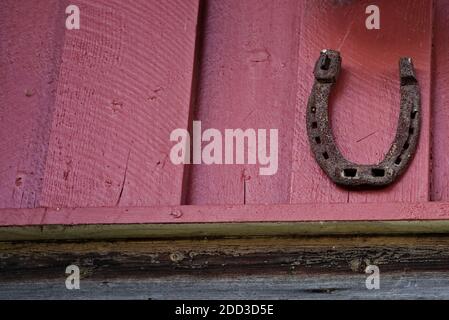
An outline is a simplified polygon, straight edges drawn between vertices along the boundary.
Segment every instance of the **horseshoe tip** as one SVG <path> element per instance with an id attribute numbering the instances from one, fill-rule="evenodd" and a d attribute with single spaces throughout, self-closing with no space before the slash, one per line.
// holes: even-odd
<path id="1" fill-rule="evenodd" d="M 412 58 L 408 57 L 401 57 L 399 61 L 400 75 L 401 85 L 413 85 L 417 84 L 416 75 L 414 67 Z"/>
<path id="2" fill-rule="evenodd" d="M 315 77 L 318 80 L 324 82 L 335 82 L 340 70 L 341 61 L 341 57 L 339 52 L 331 49 L 323 49 L 320 53 L 320 57 L 316 63 L 314 71 Z"/>

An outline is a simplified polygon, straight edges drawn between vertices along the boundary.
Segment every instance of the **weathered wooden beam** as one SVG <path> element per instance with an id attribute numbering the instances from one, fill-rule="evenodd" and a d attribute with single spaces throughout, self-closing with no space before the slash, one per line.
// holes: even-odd
<path id="1" fill-rule="evenodd" d="M 65 289 L 63 277 L 59 280 L 23 282 L 19 281 L 0 283 L 0 299 L 66 300 L 87 299 L 102 299 L 178 300 L 222 300 L 226 299 L 237 300 L 304 300 L 308 299 L 317 300 L 363 300 L 410 299 L 414 300 L 433 299 L 449 299 L 449 289 L 448 272 L 419 272 L 387 273 L 382 275 L 380 290 L 367 290 L 365 283 L 367 274 L 359 274 L 343 275 L 339 274 L 264 276 L 201 277 L 172 277 L 136 279 L 132 278 L 115 278 L 107 280 L 95 281 L 86 280 L 81 283 L 81 290 L 69 290 Z"/>
<path id="2" fill-rule="evenodd" d="M 448 236 L 436 237 L 427 236 L 389 237 L 356 237 L 271 238 L 214 240 L 95 242 L 85 243 L 0 243 L 0 298 L 34 297 L 40 299 L 56 297 L 65 299 L 78 298 L 110 298 L 117 297 L 154 299 L 175 298 L 209 299 L 214 298 L 367 298 L 448 297 L 447 265 L 449 261 L 449 240 Z M 65 290 L 65 267 L 76 264 L 81 270 L 81 290 Z M 377 265 L 380 270 L 380 290 L 366 290 L 366 265 Z"/>

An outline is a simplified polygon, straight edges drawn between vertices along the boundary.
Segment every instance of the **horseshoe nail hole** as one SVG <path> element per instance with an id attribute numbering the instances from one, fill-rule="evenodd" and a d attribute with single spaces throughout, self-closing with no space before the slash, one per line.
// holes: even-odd
<path id="1" fill-rule="evenodd" d="M 312 113 L 316 113 L 316 108 L 314 107 L 312 107 L 311 110 Z"/>
<path id="2" fill-rule="evenodd" d="M 329 158 L 329 156 L 327 152 L 325 152 L 322 154 L 325 160 L 328 160 Z"/>
<path id="3" fill-rule="evenodd" d="M 385 170 L 383 169 L 376 168 L 372 169 L 372 175 L 375 177 L 384 177 L 385 175 Z"/>
<path id="4" fill-rule="evenodd" d="M 327 55 L 325 55 L 325 54 L 321 56 L 320 63 L 320 69 L 323 70 L 328 70 L 330 65 L 331 60 L 330 59 Z"/>
<path id="5" fill-rule="evenodd" d="M 319 126 L 318 125 L 317 122 L 312 122 L 312 128 L 315 129 Z"/>
<path id="6" fill-rule="evenodd" d="M 348 169 L 344 169 L 343 171 L 343 175 L 346 177 L 355 177 L 357 173 L 357 169 L 349 168 Z"/>
<path id="7" fill-rule="evenodd" d="M 404 145 L 403 150 L 407 150 L 409 147 L 410 146 L 408 140 Z"/>
<path id="8" fill-rule="evenodd" d="M 415 119 L 418 112 L 419 111 L 412 111 L 411 114 L 411 119 Z"/>
<path id="9" fill-rule="evenodd" d="M 401 85 L 415 85 L 417 84 L 417 80 L 412 76 L 407 76 L 409 77 L 402 77 L 401 80 Z"/>
<path id="10" fill-rule="evenodd" d="M 395 161 L 394 163 L 397 165 L 399 165 L 401 163 L 402 159 L 401 157 L 398 157 Z"/>
<path id="11" fill-rule="evenodd" d="M 315 140 L 317 144 L 321 144 L 321 140 L 320 137 L 315 137 Z"/>
<path id="12" fill-rule="evenodd" d="M 415 128 L 411 127 L 409 129 L 409 134 L 413 134 L 414 133 L 414 129 Z"/>

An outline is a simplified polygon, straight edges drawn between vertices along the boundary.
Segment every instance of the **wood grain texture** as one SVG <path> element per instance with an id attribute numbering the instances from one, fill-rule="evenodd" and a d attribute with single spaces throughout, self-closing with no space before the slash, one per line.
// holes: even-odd
<path id="1" fill-rule="evenodd" d="M 435 1 L 434 31 L 433 72 L 433 82 L 432 99 L 433 103 L 432 126 L 433 141 L 432 148 L 432 191 L 431 198 L 435 201 L 444 201 L 449 199 L 449 156 L 448 152 L 449 144 L 449 106 L 449 62 L 446 54 L 449 50 L 449 37 L 447 33 L 449 26 L 449 3 L 446 1 Z"/>
<path id="2" fill-rule="evenodd" d="M 291 184 L 291 203 L 374 202 L 416 202 L 427 201 L 429 197 L 430 107 L 430 87 L 432 23 L 432 1 L 350 1 L 323 1 L 305 1 L 305 7 L 301 23 L 299 75 L 299 88 L 297 94 L 292 177 Z M 313 82 L 313 68 L 320 51 L 327 48 L 342 51 L 342 71 L 330 102 L 331 123 L 336 142 L 343 155 L 349 160 L 363 164 L 370 164 L 378 162 L 383 158 L 394 138 L 399 111 L 399 94 L 398 61 L 401 56 L 410 56 L 414 62 L 420 85 L 422 100 L 422 118 L 421 137 L 416 155 L 407 171 L 397 183 L 383 190 L 369 191 L 348 191 L 335 186 L 321 170 L 312 155 L 306 134 L 305 119 L 306 106 Z M 381 26 L 379 30 L 367 30 L 365 26 L 365 8 L 373 3 L 380 7 Z"/>
<path id="3" fill-rule="evenodd" d="M 190 189 L 188 204 L 221 204 L 288 203 L 291 162 L 291 146 L 293 138 L 293 126 L 297 64 L 298 58 L 301 1 L 291 0 L 245 0 L 209 0 L 204 3 L 206 7 L 203 26 L 201 60 L 199 78 L 199 89 L 196 106 L 195 118 L 202 121 L 203 130 L 210 128 L 216 128 L 222 132 L 226 129 L 279 129 L 279 167 L 276 175 L 270 176 L 260 176 L 258 165 L 197 165 L 192 168 Z"/>
<path id="4" fill-rule="evenodd" d="M 169 159 L 170 144 L 170 133 L 176 128 L 187 128 L 189 116 L 194 61 L 198 4 L 197 0 L 186 1 L 172 0 L 162 2 L 155 0 L 125 1 L 98 1 L 82 0 L 77 3 L 81 12 L 81 29 L 66 32 L 59 80 L 40 205 L 59 207 L 112 206 L 136 206 L 181 203 L 184 167 L 172 165 Z"/>
<path id="5" fill-rule="evenodd" d="M 339 298 L 346 299 L 424 298 L 448 297 L 447 265 L 449 261 L 449 243 L 447 237 L 425 237 L 410 236 L 406 237 L 321 237 L 156 241 L 128 241 L 77 243 L 0 243 L 0 277 L 0 297 L 4 299 L 18 298 L 57 299 L 118 298 L 157 299 L 265 298 L 278 299 L 306 298 L 323 299 Z M 65 267 L 72 264 L 78 265 L 81 272 L 81 290 L 65 290 Z M 381 290 L 367 290 L 365 286 L 366 275 L 364 271 L 368 264 L 378 265 L 381 273 Z"/>
<path id="6" fill-rule="evenodd" d="M 58 81 L 59 67 L 61 60 L 64 31 L 65 1 L 50 0 L 28 1 L 5 0 L 0 2 L 0 139 L 0 208 L 31 208 L 39 206 L 42 187 L 42 182 L 45 172 L 45 165 L 54 107 L 55 94 Z"/>
<path id="7" fill-rule="evenodd" d="M 106 280 L 82 280 L 81 290 L 67 290 L 62 280 L 43 280 L 27 281 L 19 280 L 10 282 L 0 283 L 0 299 L 5 300 L 15 299 L 24 300 L 129 300 L 156 300 L 154 305 L 159 305 L 159 300 L 293 300 L 422 300 L 449 299 L 448 288 L 449 288 L 448 273 L 444 271 L 436 272 L 419 272 L 408 271 L 399 273 L 386 273 L 382 274 L 381 290 L 367 290 L 365 284 L 367 275 L 361 273 L 347 274 L 319 274 L 293 275 L 211 277 L 191 276 L 136 279 L 123 277 L 119 277 Z M 127 312 L 117 306 L 107 310 L 116 314 Z M 335 314 L 334 310 L 326 309 L 329 315 Z M 152 302 L 145 302 L 151 308 Z"/>

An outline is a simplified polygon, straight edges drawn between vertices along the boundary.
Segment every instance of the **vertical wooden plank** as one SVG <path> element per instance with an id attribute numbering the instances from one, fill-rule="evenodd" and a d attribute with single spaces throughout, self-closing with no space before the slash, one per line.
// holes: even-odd
<path id="1" fill-rule="evenodd" d="M 184 170 L 183 166 L 175 166 L 170 162 L 169 155 L 171 144 L 169 138 L 173 129 L 188 127 L 194 59 L 198 5 L 198 0 L 139 0 L 133 1 L 101 0 L 95 1 L 81 0 L 76 2 L 81 12 L 81 29 L 66 32 L 61 69 L 43 185 L 41 205 L 57 207 L 114 206 L 135 206 L 180 204 Z"/>
<path id="2" fill-rule="evenodd" d="M 447 201 L 449 198 L 449 156 L 448 152 L 449 148 L 449 85 L 449 61 L 446 54 L 449 50 L 449 37 L 447 31 L 449 28 L 449 2 L 438 0 L 435 4 L 434 31 L 434 43 L 433 58 L 434 58 L 432 79 L 433 83 L 432 98 L 433 105 L 432 124 L 433 143 L 432 148 L 432 186 L 431 199 L 435 201 Z"/>
<path id="3" fill-rule="evenodd" d="M 424 0 L 405 1 L 305 1 L 306 6 L 302 22 L 299 56 L 300 57 L 298 101 L 295 122 L 295 132 L 292 177 L 292 203 L 321 202 L 405 202 L 426 201 L 429 196 L 429 146 L 431 45 L 432 29 L 432 1 Z M 399 94 L 398 61 L 401 56 L 409 56 L 413 58 L 420 85 L 422 98 L 422 120 L 421 136 L 416 156 L 407 171 L 397 183 L 383 190 L 369 191 L 349 191 L 336 187 L 321 170 L 312 155 L 307 139 L 305 123 L 306 104 L 313 82 L 312 69 L 321 49 L 335 49 L 341 51 L 343 60 L 342 72 L 331 100 L 331 121 L 336 142 L 345 157 L 352 161 L 365 164 L 377 163 L 383 158 L 394 138 L 399 111 Z M 367 5 L 377 5 L 380 9 L 381 25 L 379 30 L 366 30 L 365 20 L 368 16 L 365 12 Z"/>
<path id="4" fill-rule="evenodd" d="M 0 143 L 0 208 L 31 208 L 39 205 L 52 118 L 64 32 L 65 1 L 50 0 L 26 1 L 5 0 L 0 2 Z"/>
<path id="5" fill-rule="evenodd" d="M 214 128 L 220 130 L 223 134 L 225 129 L 279 129 L 279 165 L 277 173 L 271 176 L 259 176 L 259 165 L 198 165 L 192 167 L 189 204 L 214 204 L 287 203 L 290 188 L 291 151 L 297 72 L 299 42 L 299 21 L 302 2 L 295 0 L 210 0 L 205 3 L 207 7 L 204 24 L 203 45 L 199 78 L 199 88 L 195 119 L 201 121 L 203 129 Z"/>

